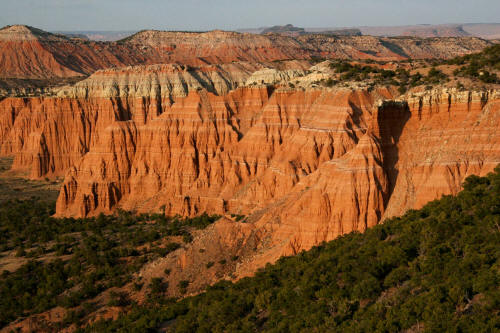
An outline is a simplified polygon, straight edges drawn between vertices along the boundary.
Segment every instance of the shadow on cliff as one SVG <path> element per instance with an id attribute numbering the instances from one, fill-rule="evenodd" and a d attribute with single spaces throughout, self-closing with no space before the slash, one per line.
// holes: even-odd
<path id="1" fill-rule="evenodd" d="M 384 207 L 386 207 L 394 190 L 399 173 L 399 171 L 396 166 L 399 159 L 399 151 L 398 146 L 399 140 L 406 123 L 410 119 L 411 115 L 408 104 L 405 102 L 385 102 L 378 108 L 377 119 L 377 123 L 379 127 L 379 133 L 382 146 L 383 162 L 383 166 L 387 176 L 389 185 L 388 191 L 384 197 Z"/>
<path id="2" fill-rule="evenodd" d="M 348 101 L 349 106 L 353 112 L 351 116 L 351 119 L 354 125 L 358 128 L 362 129 L 363 136 L 365 134 L 367 130 L 365 125 L 362 124 L 363 111 L 357 104 L 352 101 Z M 348 123 L 347 127 L 350 131 L 346 132 L 349 136 L 354 142 L 358 143 L 359 139 L 360 138 L 356 135 L 356 131 L 353 129 L 352 124 Z"/>

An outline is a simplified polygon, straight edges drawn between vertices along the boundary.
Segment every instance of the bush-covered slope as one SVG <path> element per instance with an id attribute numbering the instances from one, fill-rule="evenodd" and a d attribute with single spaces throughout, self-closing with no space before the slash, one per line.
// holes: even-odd
<path id="1" fill-rule="evenodd" d="M 464 189 L 457 197 L 448 196 L 430 203 L 420 210 L 409 212 L 401 217 L 391 219 L 363 234 L 353 233 L 293 257 L 284 258 L 260 271 L 253 278 L 246 278 L 236 283 L 222 282 L 208 289 L 205 293 L 176 302 L 172 300 L 162 300 L 140 307 L 114 321 L 101 321 L 86 329 L 90 331 L 116 331 L 141 332 L 161 325 L 168 330 L 179 332 L 423 332 L 492 332 L 500 330 L 500 167 L 486 177 L 469 177 L 464 184 Z"/>
<path id="2" fill-rule="evenodd" d="M 181 219 L 177 217 L 169 218 L 161 214 L 150 214 L 135 215 L 121 210 L 111 216 L 101 215 L 95 218 L 53 218 L 54 204 L 33 198 L 29 200 L 14 200 L 0 203 L 0 267 L 5 267 L 14 252 L 20 267 L 16 269 L 4 270 L 0 275 L 0 329 L 14 321 L 38 314 L 58 306 L 68 309 L 81 308 L 68 311 L 65 318 L 58 328 L 81 322 L 86 315 L 97 310 L 98 306 L 90 300 L 111 288 L 119 288 L 133 281 L 133 274 L 145 264 L 178 249 L 182 245 L 174 240 L 180 238 L 187 243 L 193 239 L 191 232 L 196 229 L 203 229 L 217 220 L 220 216 L 209 216 L 205 214 L 197 217 Z"/>
<path id="3" fill-rule="evenodd" d="M 455 58 L 447 61 L 449 64 L 462 66 L 455 70 L 454 75 L 461 76 L 473 78 L 477 78 L 486 83 L 498 83 L 500 82 L 496 72 L 500 71 L 500 45 L 498 44 L 485 49 L 481 52 L 460 57 Z"/>

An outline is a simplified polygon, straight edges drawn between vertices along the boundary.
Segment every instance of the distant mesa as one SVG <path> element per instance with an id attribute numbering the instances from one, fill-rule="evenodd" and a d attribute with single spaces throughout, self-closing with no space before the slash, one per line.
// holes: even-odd
<path id="1" fill-rule="evenodd" d="M 65 36 L 71 39 L 76 40 L 80 40 L 89 41 L 90 39 L 87 35 L 79 33 L 61 33 Z"/>
<path id="2" fill-rule="evenodd" d="M 138 31 L 56 31 L 53 33 L 62 34 L 71 38 L 79 38 L 87 40 L 96 41 L 104 41 L 108 42 L 117 41 L 123 39 L 136 33 Z"/>
<path id="3" fill-rule="evenodd" d="M 279 26 L 279 25 L 264 29 L 260 34 L 266 34 L 271 33 L 287 35 L 294 36 L 310 34 L 321 34 L 343 36 L 361 36 L 362 34 L 361 30 L 356 28 L 338 29 L 327 29 L 323 30 L 319 29 L 310 30 L 300 27 L 296 27 L 291 24 L 288 24 L 283 26 Z"/>
<path id="4" fill-rule="evenodd" d="M 500 38 L 500 23 L 480 24 L 482 23 L 466 23 L 462 24 L 452 24 L 426 25 L 390 26 L 370 26 L 360 27 L 360 29 L 364 35 L 381 36 L 403 36 L 426 37 L 463 37 L 472 36 L 490 40 Z"/>
<path id="5" fill-rule="evenodd" d="M 464 37 L 471 36 L 471 34 L 464 30 L 463 25 L 452 25 L 448 26 L 423 26 L 410 28 L 406 30 L 401 34 L 404 36 L 412 36 L 425 38 L 432 37 Z"/>
<path id="6" fill-rule="evenodd" d="M 288 25 L 280 26 L 278 25 L 267 28 L 262 31 L 262 34 L 273 33 L 281 33 L 279 34 L 288 33 L 293 33 L 302 34 L 306 33 L 304 28 L 296 27 L 291 24 L 286 24 Z"/>
<path id="7" fill-rule="evenodd" d="M 356 28 L 349 28 L 347 29 L 343 29 L 327 30 L 318 32 L 316 33 L 324 34 L 340 36 L 362 36 L 362 33 L 360 29 Z M 313 32 L 309 32 L 307 33 L 311 33 Z"/>
<path id="8" fill-rule="evenodd" d="M 490 24 L 468 24 L 464 25 L 464 30 L 471 34 L 473 36 L 479 37 L 492 40 L 495 39 L 500 39 L 500 23 L 492 23 Z"/>
<path id="9" fill-rule="evenodd" d="M 456 23 L 454 24 L 426 24 L 395 26 L 370 26 L 348 27 L 341 28 L 335 27 L 323 27 L 313 28 L 309 27 L 301 28 L 297 28 L 290 24 L 283 26 L 265 27 L 254 29 L 243 29 L 238 31 L 244 32 L 257 33 L 268 33 L 304 35 L 305 34 L 330 34 L 340 36 L 358 36 L 363 35 L 392 37 L 401 36 L 429 38 L 442 37 L 477 37 L 491 40 L 500 39 L 500 23 Z"/>

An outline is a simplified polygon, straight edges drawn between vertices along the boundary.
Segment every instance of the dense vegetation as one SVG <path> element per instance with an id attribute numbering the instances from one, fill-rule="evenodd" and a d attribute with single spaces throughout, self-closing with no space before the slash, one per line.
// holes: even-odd
<path id="1" fill-rule="evenodd" d="M 108 288 L 122 286 L 131 281 L 132 273 L 138 270 L 145 263 L 160 256 L 164 256 L 180 247 L 179 243 L 168 241 L 168 236 L 180 236 L 184 242 L 192 241 L 191 230 L 204 228 L 215 221 L 218 217 L 205 215 L 190 219 L 168 218 L 161 214 L 147 214 L 137 215 L 122 211 L 112 216 L 101 215 L 95 218 L 74 219 L 70 218 L 53 218 L 54 204 L 35 199 L 22 201 L 12 201 L 0 204 L 0 240 L 2 256 L 6 256 L 7 251 L 14 251 L 20 260 L 27 261 L 20 268 L 12 272 L 4 271 L 0 277 L 0 328 L 22 316 L 39 313 L 58 305 L 70 308 L 80 305 L 86 305 L 76 314 L 70 311 L 66 322 L 70 323 L 94 310 L 92 303 L 84 304 L 85 300 L 91 299 Z M 124 295 L 117 295 L 117 302 L 124 302 Z"/>
<path id="2" fill-rule="evenodd" d="M 492 332 L 500 330 L 500 167 L 495 172 L 483 178 L 472 176 L 466 180 L 463 191 L 455 197 L 447 196 L 428 204 L 423 209 L 410 211 L 402 217 L 390 219 L 363 234 L 353 233 L 294 256 L 280 259 L 275 265 L 269 265 L 251 278 L 246 278 L 234 284 L 223 281 L 209 288 L 205 293 L 179 301 L 162 299 L 137 308 L 115 321 L 101 321 L 88 328 L 88 332 L 103 331 L 143 332 L 165 322 L 172 331 L 181 332 L 396 332 L 407 330 L 433 332 Z"/>
<path id="3" fill-rule="evenodd" d="M 499 84 L 500 80 L 497 73 L 500 71 L 500 45 L 495 45 L 485 49 L 481 52 L 446 60 L 412 60 L 402 61 L 401 64 L 407 62 L 414 63 L 419 70 L 429 68 L 425 75 L 420 71 L 399 68 L 396 70 L 384 69 L 385 62 L 369 60 L 364 60 L 363 63 L 352 63 L 352 61 L 340 60 L 331 62 L 330 67 L 337 74 L 336 79 L 332 78 L 327 80 L 323 80 L 322 84 L 326 86 L 331 87 L 343 81 L 347 81 L 368 82 L 372 85 L 390 85 L 398 87 L 399 93 L 405 93 L 408 89 L 424 85 L 426 89 L 430 89 L 434 86 L 447 83 L 454 79 L 458 79 L 457 86 L 459 89 L 465 87 L 459 78 L 467 78 L 476 82 L 481 82 L 487 84 Z M 459 67 L 453 71 L 453 75 L 444 73 L 438 66 L 454 65 Z M 316 63 L 320 59 L 314 59 Z"/>
<path id="4" fill-rule="evenodd" d="M 500 83 L 500 80 L 494 71 L 500 71 L 500 45 L 495 45 L 485 49 L 479 53 L 467 55 L 462 57 L 458 57 L 448 61 L 448 64 L 457 65 L 461 66 L 454 73 L 454 75 L 478 79 L 485 83 Z"/>
<path id="5" fill-rule="evenodd" d="M 332 62 L 330 67 L 340 74 L 340 80 L 345 81 L 351 80 L 356 81 L 362 81 L 373 78 L 374 84 L 385 85 L 391 85 L 398 86 L 401 93 L 405 93 L 408 88 L 423 85 L 428 85 L 430 86 L 443 83 L 449 80 L 448 76 L 433 66 L 425 76 L 417 72 L 411 75 L 408 70 L 401 68 L 396 70 L 396 71 L 378 68 L 369 64 L 367 65 L 354 64 L 344 61 Z M 332 81 L 327 82 L 327 86 L 332 86 L 334 82 Z"/>

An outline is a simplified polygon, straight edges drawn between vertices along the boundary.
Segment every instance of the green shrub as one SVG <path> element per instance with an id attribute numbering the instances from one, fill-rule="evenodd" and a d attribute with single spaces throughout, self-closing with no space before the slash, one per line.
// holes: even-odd
<path id="1" fill-rule="evenodd" d="M 150 283 L 149 286 L 149 287 L 151 294 L 159 294 L 165 292 L 168 287 L 168 282 L 164 282 L 162 277 L 156 277 L 154 278 L 152 278 Z"/>
<path id="2" fill-rule="evenodd" d="M 187 280 L 181 280 L 178 284 L 179 290 L 181 294 L 185 294 L 187 291 L 187 287 L 188 287 L 190 282 Z"/>

